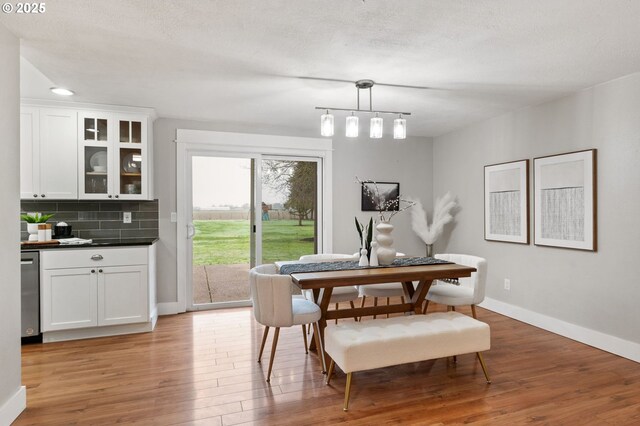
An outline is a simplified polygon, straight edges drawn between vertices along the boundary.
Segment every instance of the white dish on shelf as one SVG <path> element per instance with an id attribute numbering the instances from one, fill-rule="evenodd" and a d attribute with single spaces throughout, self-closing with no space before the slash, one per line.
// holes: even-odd
<path id="1" fill-rule="evenodd" d="M 89 159 L 89 164 L 93 171 L 99 171 L 106 172 L 107 166 L 107 154 L 106 150 L 96 151 Z M 96 169 L 101 167 L 101 170 Z"/>
<path id="2" fill-rule="evenodd" d="M 123 171 L 127 173 L 141 173 L 141 162 L 139 159 L 141 158 L 140 154 L 130 153 L 123 158 L 122 165 Z"/>

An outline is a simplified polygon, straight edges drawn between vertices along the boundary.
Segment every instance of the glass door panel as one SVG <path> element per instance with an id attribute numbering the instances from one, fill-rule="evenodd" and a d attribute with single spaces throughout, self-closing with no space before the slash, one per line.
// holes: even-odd
<path id="1" fill-rule="evenodd" d="M 107 147 L 84 146 L 84 193 L 89 194 L 108 194 L 108 180 L 109 160 Z"/>
<path id="2" fill-rule="evenodd" d="M 107 119 L 86 117 L 84 119 L 84 141 L 95 141 L 106 142 L 108 139 L 108 124 Z"/>
<path id="3" fill-rule="evenodd" d="M 119 120 L 119 142 L 122 143 L 138 143 L 138 144 L 142 142 L 142 123 L 138 121 Z"/>
<path id="4" fill-rule="evenodd" d="M 261 189 L 262 199 L 261 205 L 262 213 L 262 263 L 271 263 L 284 260 L 297 260 L 300 256 L 317 253 L 319 249 L 318 212 L 318 193 L 319 171 L 318 162 L 313 160 L 281 159 L 263 159 L 262 164 L 262 185 Z"/>
<path id="5" fill-rule="evenodd" d="M 253 159 L 204 156 L 192 156 L 192 222 L 194 235 L 192 239 L 192 305 L 194 309 L 202 309 L 205 305 L 226 304 L 237 302 L 246 302 L 249 298 L 248 271 L 252 265 L 253 227 Z"/>
<path id="6" fill-rule="evenodd" d="M 122 194 L 142 194 L 142 163 L 143 159 L 141 149 L 120 148 L 119 186 L 120 184 L 119 193 Z"/>

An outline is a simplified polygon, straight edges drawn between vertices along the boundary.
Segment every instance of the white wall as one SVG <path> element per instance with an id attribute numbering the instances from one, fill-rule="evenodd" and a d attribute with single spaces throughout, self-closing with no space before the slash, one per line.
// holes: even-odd
<path id="1" fill-rule="evenodd" d="M 434 139 L 434 189 L 437 194 L 450 189 L 458 198 L 462 209 L 456 217 L 456 225 L 449 238 L 436 246 L 438 251 L 471 253 L 487 258 L 489 266 L 487 297 L 517 307 L 515 311 L 539 314 L 577 326 L 575 330 L 600 332 L 607 336 L 615 336 L 628 342 L 640 343 L 640 280 L 636 269 L 640 253 L 640 74 L 634 74 L 546 104 L 506 114 Z M 598 221 L 598 252 L 592 252 L 485 241 L 483 237 L 483 169 L 485 165 L 580 150 L 597 147 Z M 631 357 L 640 360 L 640 346 L 630 345 Z M 511 291 L 503 290 L 503 278 L 511 278 Z M 530 200 L 531 216 L 533 221 L 533 201 Z"/>
<path id="2" fill-rule="evenodd" d="M 20 271 L 18 242 L 20 241 L 19 226 L 5 226 L 0 236 L 0 271 L 1 275 L 0 288 L 0 424 L 8 424 L 24 409 L 24 389 L 21 389 L 20 330 Z M 0 223 L 15 224 L 19 214 L 19 41 L 0 24 L 0 135 L 2 135 L 2 153 L 0 157 L 0 169 L 2 173 L 0 181 L 0 194 L 3 200 L 0 204 Z"/>
<path id="3" fill-rule="evenodd" d="M 402 193 L 421 197 L 426 208 L 431 209 L 432 148 L 430 139 L 417 138 L 398 143 L 390 139 L 371 141 L 368 136 L 355 141 L 340 137 L 333 138 L 334 153 L 333 158 L 333 251 L 350 253 L 357 250 L 357 232 L 353 223 L 355 214 L 363 219 L 368 216 L 360 210 L 360 190 L 354 176 L 385 181 L 400 181 Z M 159 232 L 160 240 L 158 246 L 158 303 L 176 302 L 176 224 L 170 222 L 170 213 L 176 210 L 176 166 L 175 147 L 176 129 L 212 130 L 216 131 L 309 137 L 317 137 L 319 134 L 289 129 L 277 128 L 234 123 L 210 123 L 162 118 L 154 122 L 154 171 L 155 195 L 159 200 Z M 422 255 L 424 247 L 410 230 L 409 215 L 405 212 L 395 216 L 393 222 L 396 226 L 395 234 L 398 250 Z"/>

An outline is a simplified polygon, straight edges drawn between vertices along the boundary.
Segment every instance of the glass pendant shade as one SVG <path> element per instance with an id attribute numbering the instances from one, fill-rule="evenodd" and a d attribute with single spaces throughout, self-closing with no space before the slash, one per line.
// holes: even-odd
<path id="1" fill-rule="evenodd" d="M 377 138 L 382 138 L 383 130 L 383 119 L 377 116 L 377 114 L 376 113 L 376 117 L 371 118 L 370 123 L 370 138 L 379 139 Z"/>
<path id="2" fill-rule="evenodd" d="M 346 117 L 346 137 L 352 138 L 356 138 L 358 137 L 359 129 L 359 121 L 358 117 L 353 115 L 352 111 L 351 115 Z"/>
<path id="3" fill-rule="evenodd" d="M 406 120 L 401 117 L 394 120 L 394 139 L 406 139 Z"/>
<path id="4" fill-rule="evenodd" d="M 328 113 L 321 115 L 321 135 L 327 137 L 334 136 L 334 116 Z"/>

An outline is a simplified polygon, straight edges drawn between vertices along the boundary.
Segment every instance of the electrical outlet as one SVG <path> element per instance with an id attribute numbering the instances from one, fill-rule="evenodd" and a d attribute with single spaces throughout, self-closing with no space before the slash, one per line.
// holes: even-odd
<path id="1" fill-rule="evenodd" d="M 177 221 L 177 212 L 171 212 L 170 217 L 170 221 L 174 223 L 178 222 Z"/>
<path id="2" fill-rule="evenodd" d="M 505 277 L 504 282 L 504 289 L 506 290 L 510 290 L 510 279 L 506 279 Z"/>
<path id="3" fill-rule="evenodd" d="M 132 221 L 132 213 L 130 212 L 123 212 L 123 223 L 131 223 Z"/>

